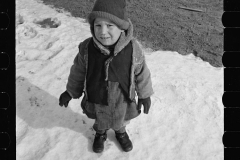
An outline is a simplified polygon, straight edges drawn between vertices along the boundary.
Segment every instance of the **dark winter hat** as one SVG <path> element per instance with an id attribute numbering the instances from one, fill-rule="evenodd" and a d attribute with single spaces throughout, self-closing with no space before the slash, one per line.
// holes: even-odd
<path id="1" fill-rule="evenodd" d="M 126 30 L 128 29 L 129 25 L 129 23 L 126 16 L 126 4 L 125 0 L 96 0 L 96 1 L 93 8 L 91 13 L 88 16 L 88 21 L 91 27 L 92 26 L 93 26 L 94 21 L 97 17 L 106 18 L 113 22 L 114 23 L 120 28 Z"/>

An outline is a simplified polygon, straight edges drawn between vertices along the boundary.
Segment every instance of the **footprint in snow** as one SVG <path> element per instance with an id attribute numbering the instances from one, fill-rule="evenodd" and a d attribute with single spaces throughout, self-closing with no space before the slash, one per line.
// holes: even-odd
<path id="1" fill-rule="evenodd" d="M 39 21 L 37 21 L 33 22 L 39 25 L 43 28 L 56 28 L 60 26 L 61 25 L 61 21 L 60 21 L 56 18 L 46 18 L 46 19 Z"/>

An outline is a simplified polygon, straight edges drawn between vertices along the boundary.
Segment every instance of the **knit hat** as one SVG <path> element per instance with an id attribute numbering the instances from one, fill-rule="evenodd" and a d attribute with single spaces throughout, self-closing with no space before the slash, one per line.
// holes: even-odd
<path id="1" fill-rule="evenodd" d="M 120 29 L 127 30 L 129 26 L 129 23 L 126 16 L 126 4 L 125 0 L 96 0 L 96 1 L 93 8 L 91 13 L 88 16 L 88 21 L 91 27 L 92 25 L 93 27 L 94 20 L 98 17 L 104 18 L 108 19 L 117 25 Z"/>

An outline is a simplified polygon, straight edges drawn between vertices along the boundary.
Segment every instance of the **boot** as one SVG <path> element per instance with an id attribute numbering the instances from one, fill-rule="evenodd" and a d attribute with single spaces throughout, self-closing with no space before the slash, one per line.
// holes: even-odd
<path id="1" fill-rule="evenodd" d="M 105 133 L 101 134 L 97 133 L 95 134 L 95 138 L 93 144 L 93 151 L 96 153 L 101 153 L 104 149 L 104 142 L 106 141 L 107 137 L 106 131 Z"/>
<path id="2" fill-rule="evenodd" d="M 129 138 L 128 134 L 126 132 L 122 133 L 118 133 L 114 132 L 116 133 L 116 138 L 120 144 L 122 149 L 124 150 L 122 151 L 128 152 L 132 150 L 133 148 L 133 146 L 131 140 Z"/>

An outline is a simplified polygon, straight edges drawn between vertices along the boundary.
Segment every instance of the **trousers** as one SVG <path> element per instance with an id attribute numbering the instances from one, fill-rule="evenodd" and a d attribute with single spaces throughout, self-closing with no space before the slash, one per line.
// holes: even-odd
<path id="1" fill-rule="evenodd" d="M 93 128 L 97 133 L 102 134 L 106 132 L 106 131 L 110 129 L 103 130 L 99 130 L 97 127 L 97 124 L 95 124 L 94 123 Z M 122 133 L 126 132 L 126 126 L 121 127 L 119 130 L 113 130 L 117 133 Z"/>

